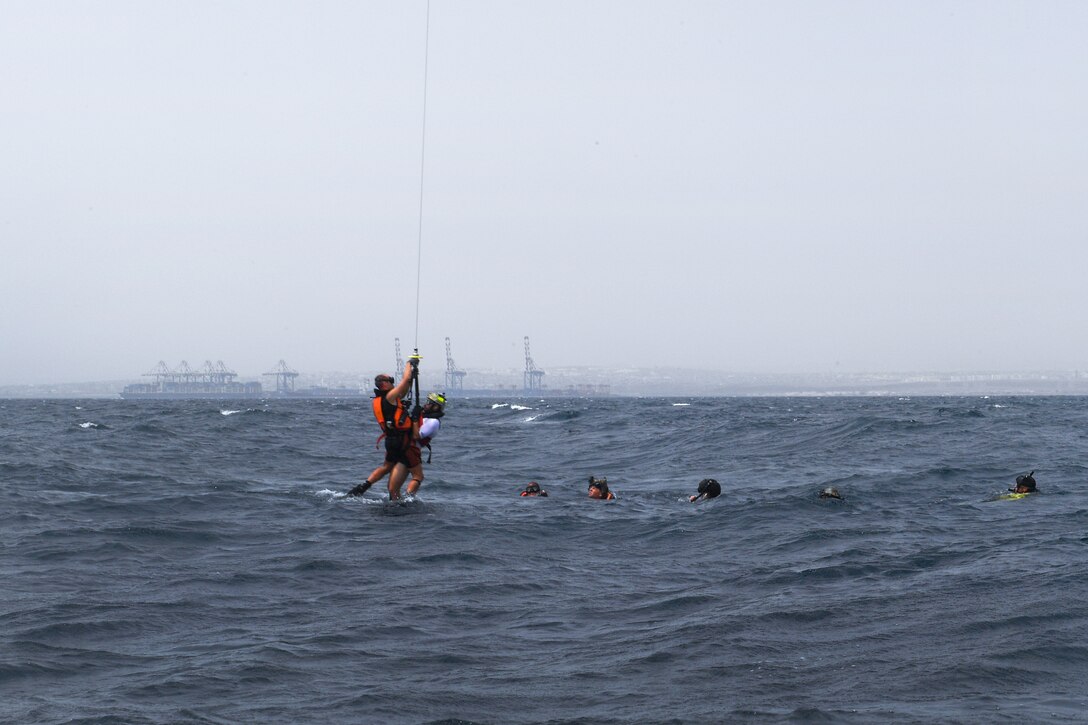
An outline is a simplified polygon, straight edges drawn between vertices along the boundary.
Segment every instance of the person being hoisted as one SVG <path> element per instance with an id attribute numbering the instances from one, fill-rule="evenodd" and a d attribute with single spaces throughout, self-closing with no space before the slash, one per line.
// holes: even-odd
<path id="1" fill-rule="evenodd" d="M 420 451 L 415 439 L 418 433 L 418 424 L 405 408 L 405 397 L 418 375 L 418 356 L 412 356 L 406 364 L 401 381 L 395 385 L 393 377 L 386 374 L 380 374 L 375 377 L 374 397 L 372 401 L 372 411 L 382 431 L 379 441 L 384 439 L 386 453 L 384 462 L 369 475 L 365 482 L 356 486 L 346 495 L 359 496 L 366 492 L 372 485 L 391 472 L 389 483 L 390 500 L 399 498 L 399 490 L 410 470 L 421 481 L 423 477 Z"/>
<path id="2" fill-rule="evenodd" d="M 405 407 L 410 401 L 403 399 L 409 387 L 414 383 L 418 399 L 418 364 L 420 359 L 419 355 L 412 355 L 406 364 L 407 384 L 399 396 L 394 397 L 394 393 L 405 383 L 405 379 L 379 400 L 372 403 L 375 417 L 383 428 L 386 441 L 387 461 L 391 453 L 396 460 L 388 482 L 389 500 L 400 499 L 400 489 L 410 472 L 409 493 L 417 491 L 424 478 L 419 440 L 419 425 L 422 409 L 417 403 L 409 414 Z"/>
<path id="3" fill-rule="evenodd" d="M 431 441 L 439 432 L 441 425 L 441 420 L 445 412 L 446 398 L 443 393 L 431 392 L 416 419 L 417 429 L 417 447 L 421 453 L 423 447 L 428 448 L 428 457 L 427 462 L 429 465 L 431 458 Z M 406 494 L 413 497 L 417 492 L 422 481 L 422 465 L 420 465 L 420 474 L 409 483 Z"/>

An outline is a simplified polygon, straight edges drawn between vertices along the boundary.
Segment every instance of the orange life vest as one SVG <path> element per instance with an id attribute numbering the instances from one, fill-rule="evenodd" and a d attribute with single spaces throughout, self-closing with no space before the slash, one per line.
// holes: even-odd
<path id="1" fill-rule="evenodd" d="M 376 420 L 383 431 L 378 440 L 380 442 L 382 438 L 389 436 L 391 440 L 395 437 L 403 442 L 406 437 L 409 441 L 413 426 L 410 415 L 404 408 L 400 399 L 394 404 L 389 402 L 383 394 L 372 399 L 372 409 Z"/>

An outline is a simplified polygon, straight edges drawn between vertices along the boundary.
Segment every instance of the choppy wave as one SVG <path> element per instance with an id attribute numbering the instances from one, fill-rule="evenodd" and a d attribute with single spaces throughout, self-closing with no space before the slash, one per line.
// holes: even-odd
<path id="1" fill-rule="evenodd" d="M 1088 526 L 1088 401 L 1080 398 L 664 399 L 451 401 L 418 501 L 402 507 L 383 501 L 384 480 L 362 498 L 343 495 L 381 461 L 367 404 L 277 400 L 246 410 L 203 402 L 7 401 L 0 427 L 0 538 L 5 586 L 0 588 L 0 720 L 46 722 L 721 722 L 1079 721 L 1085 710 L 1088 614 L 1083 562 Z M 1020 474 L 1034 469 L 1042 493 L 1015 501 L 995 500 Z M 686 498 L 704 476 L 722 481 L 724 496 L 692 506 Z M 617 501 L 589 501 L 584 487 L 589 475 L 607 476 Z M 529 479 L 549 491 L 548 499 L 518 496 Z M 840 489 L 842 502 L 817 497 L 824 485 Z"/>

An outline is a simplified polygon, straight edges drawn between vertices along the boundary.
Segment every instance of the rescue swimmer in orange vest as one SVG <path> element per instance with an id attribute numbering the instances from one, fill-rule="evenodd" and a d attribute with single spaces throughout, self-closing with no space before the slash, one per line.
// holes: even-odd
<path id="1" fill-rule="evenodd" d="M 539 483 L 532 481 L 526 485 L 524 490 L 520 494 L 520 496 L 527 497 L 547 497 L 548 495 L 547 491 L 541 489 Z"/>
<path id="2" fill-rule="evenodd" d="M 606 477 L 598 477 L 590 476 L 588 482 L 588 495 L 590 499 L 613 500 L 617 497 L 609 489 Z"/>
<path id="3" fill-rule="evenodd" d="M 401 381 L 395 385 L 393 377 L 386 374 L 376 375 L 372 408 L 375 418 L 383 432 L 379 440 L 385 439 L 386 456 L 383 463 L 371 473 L 363 483 L 354 487 L 347 496 L 361 496 L 375 483 L 391 472 L 388 486 L 391 501 L 399 498 L 399 491 L 408 473 L 412 472 L 416 491 L 423 478 L 421 456 L 417 440 L 419 411 L 414 411 L 416 420 L 404 407 L 404 399 L 418 373 L 418 358 L 413 357 L 406 363 Z"/>

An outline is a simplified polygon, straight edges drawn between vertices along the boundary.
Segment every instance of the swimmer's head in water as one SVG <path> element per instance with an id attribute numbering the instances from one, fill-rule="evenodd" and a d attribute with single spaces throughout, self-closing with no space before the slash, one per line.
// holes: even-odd
<path id="1" fill-rule="evenodd" d="M 606 498 L 609 491 L 607 479 L 603 477 L 598 477 L 590 476 L 588 484 L 588 493 L 591 498 Z"/>
<path id="2" fill-rule="evenodd" d="M 827 498 L 842 499 L 841 495 L 836 488 L 832 487 L 826 487 L 820 492 L 819 497 L 822 498 Z"/>
<path id="3" fill-rule="evenodd" d="M 525 488 L 525 492 L 532 494 L 537 493 L 541 491 L 539 484 L 534 481 L 528 484 Z"/>
<path id="4" fill-rule="evenodd" d="M 1026 475 L 1017 476 L 1016 481 L 1016 492 L 1024 493 L 1035 492 L 1037 489 L 1037 485 L 1033 476 L 1034 472 L 1033 470 L 1032 472 Z"/>
<path id="5" fill-rule="evenodd" d="M 715 479 L 704 479 L 698 484 L 698 488 L 697 490 L 699 494 L 704 494 L 708 493 L 717 482 Z"/>

